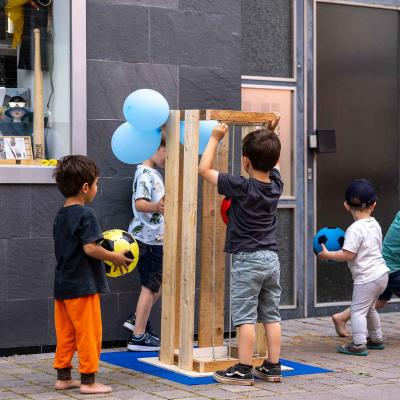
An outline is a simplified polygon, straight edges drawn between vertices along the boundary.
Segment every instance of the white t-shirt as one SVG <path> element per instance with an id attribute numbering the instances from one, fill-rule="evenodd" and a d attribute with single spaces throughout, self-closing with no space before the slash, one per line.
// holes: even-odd
<path id="1" fill-rule="evenodd" d="M 343 249 L 356 254 L 355 258 L 351 261 L 347 262 L 355 284 L 363 284 L 374 281 L 389 270 L 387 267 L 382 255 L 382 232 L 379 224 L 372 216 L 371 218 L 356 220 L 346 231 Z"/>
<path id="2" fill-rule="evenodd" d="M 133 218 L 129 226 L 128 231 L 138 240 L 149 245 L 163 245 L 164 223 L 164 218 L 162 214 L 158 213 L 150 213 L 140 212 L 136 209 L 135 200 L 142 199 L 152 202 L 157 202 L 164 196 L 165 192 L 162 176 L 158 170 L 139 164 L 137 167 L 133 183 L 132 207 L 133 211 Z"/>

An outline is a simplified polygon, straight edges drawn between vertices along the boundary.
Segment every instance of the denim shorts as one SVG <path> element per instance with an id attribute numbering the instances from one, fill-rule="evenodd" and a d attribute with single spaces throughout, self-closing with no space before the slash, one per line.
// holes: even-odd
<path id="1" fill-rule="evenodd" d="M 267 250 L 261 250 L 252 252 L 241 252 L 234 254 L 231 275 L 231 287 L 232 321 L 235 327 L 245 324 L 254 324 L 258 322 L 264 323 L 279 322 L 281 319 L 279 312 L 279 307 L 281 291 L 280 282 L 280 265 L 277 253 Z"/>

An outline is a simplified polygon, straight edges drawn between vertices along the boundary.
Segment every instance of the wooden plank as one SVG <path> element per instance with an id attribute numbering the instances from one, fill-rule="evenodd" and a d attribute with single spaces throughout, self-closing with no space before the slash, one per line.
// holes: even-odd
<path id="1" fill-rule="evenodd" d="M 260 354 L 264 355 L 267 354 L 267 347 L 266 343 L 264 325 L 261 323 L 257 323 L 256 326 L 256 343 L 255 354 Z"/>
<path id="2" fill-rule="evenodd" d="M 239 362 L 238 358 L 231 357 L 229 358 L 225 358 L 213 360 L 193 359 L 192 364 L 192 370 L 196 372 L 202 373 L 207 372 L 213 372 L 219 370 L 224 370 L 238 363 Z M 264 357 L 253 357 L 252 362 L 252 366 L 258 366 L 263 363 Z M 178 361 L 179 359 L 178 355 L 175 355 L 175 365 L 178 365 Z"/>
<path id="3" fill-rule="evenodd" d="M 161 337 L 160 360 L 167 364 L 173 364 L 174 360 L 176 316 L 175 314 L 176 292 L 176 269 L 178 254 L 178 215 L 180 212 L 178 199 L 179 171 L 179 157 L 180 145 L 179 141 L 180 131 L 180 118 L 179 111 L 171 111 L 166 130 L 166 151 L 165 174 L 165 211 L 164 216 L 165 222 L 163 254 L 162 301 L 161 324 Z"/>
<path id="4" fill-rule="evenodd" d="M 199 328 L 198 339 L 199 347 L 222 346 L 224 339 L 224 303 L 226 256 L 223 250 L 225 242 L 226 227 L 220 215 L 220 207 L 223 197 L 219 195 L 216 187 L 203 180 L 202 207 L 201 258 L 200 277 L 199 314 L 198 324 Z M 219 145 L 217 159 L 214 163 L 214 168 L 223 172 L 228 172 L 229 135 L 226 135 L 224 139 Z"/>
<path id="5" fill-rule="evenodd" d="M 280 119 L 280 115 L 278 113 L 274 112 L 265 113 L 261 112 L 247 112 L 232 110 L 200 110 L 200 120 L 207 120 L 211 119 L 216 120 L 230 124 L 243 125 L 247 125 L 268 124 L 268 129 L 274 130 L 278 124 Z M 181 111 L 181 119 L 184 120 L 184 111 Z"/>
<path id="6" fill-rule="evenodd" d="M 180 325 L 179 346 L 180 350 L 178 367 L 182 369 L 187 370 L 193 370 L 193 345 L 194 323 L 195 289 L 196 257 L 196 237 L 197 215 L 198 173 L 198 147 L 199 125 L 199 110 L 185 110 L 184 154 L 183 187 L 182 210 L 182 247 L 180 305 Z"/>
<path id="7" fill-rule="evenodd" d="M 179 345 L 180 321 L 180 300 L 181 276 L 182 236 L 182 207 L 183 185 L 183 147 L 184 146 L 180 145 L 179 158 L 179 172 L 178 201 L 178 210 L 179 210 L 177 218 L 178 218 L 178 239 L 177 248 L 178 254 L 176 268 L 176 273 L 175 280 L 176 290 L 177 296 L 175 296 L 175 332 L 174 349 L 178 349 Z"/>

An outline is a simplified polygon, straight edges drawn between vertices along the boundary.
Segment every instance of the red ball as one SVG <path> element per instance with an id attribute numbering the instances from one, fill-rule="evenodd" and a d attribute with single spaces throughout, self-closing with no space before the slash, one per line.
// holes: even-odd
<path id="1" fill-rule="evenodd" d="M 220 211 L 221 213 L 222 218 L 225 224 L 229 223 L 228 222 L 229 216 L 229 210 L 231 206 L 232 200 L 229 198 L 225 197 L 221 203 Z"/>

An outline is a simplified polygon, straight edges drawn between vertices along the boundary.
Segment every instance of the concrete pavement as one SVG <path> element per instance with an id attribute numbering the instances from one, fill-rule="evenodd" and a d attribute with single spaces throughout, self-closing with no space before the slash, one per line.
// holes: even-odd
<path id="1" fill-rule="evenodd" d="M 36 399 L 40 400 L 57 399 L 103 398 L 108 400 L 129 399 L 144 400 L 177 399 L 183 400 L 218 399 L 246 399 L 261 398 L 283 400 L 345 400 L 349 399 L 360 400 L 400 400 L 400 313 L 381 314 L 386 347 L 383 351 L 371 351 L 367 357 L 347 356 L 335 352 L 335 344 L 348 342 L 336 336 L 330 318 L 314 318 L 283 321 L 282 326 L 283 337 L 282 358 L 334 370 L 332 373 L 287 377 L 282 384 L 273 384 L 256 379 L 256 384 L 252 387 L 224 385 L 220 384 L 188 386 L 172 382 L 164 379 L 103 363 L 98 378 L 99 382 L 110 384 L 113 388 L 113 393 L 106 395 L 81 395 L 77 389 L 61 392 L 57 392 L 53 389 L 55 374 L 52 368 L 53 353 L 45 354 L 6 357 L 0 358 L 0 400 L 21 399 Z"/>

